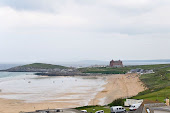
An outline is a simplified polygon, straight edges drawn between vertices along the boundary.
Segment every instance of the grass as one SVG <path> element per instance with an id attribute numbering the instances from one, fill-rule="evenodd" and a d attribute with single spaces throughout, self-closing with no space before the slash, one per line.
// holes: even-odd
<path id="1" fill-rule="evenodd" d="M 170 72 L 167 73 L 163 76 L 156 74 L 158 73 L 149 74 L 145 74 L 140 76 L 140 79 L 146 86 L 148 88 L 151 90 L 162 88 L 169 86 L 170 86 Z"/>
<path id="2" fill-rule="evenodd" d="M 166 97 L 170 98 L 170 73 L 169 71 L 170 67 L 167 66 L 169 65 L 161 65 L 164 66 L 156 69 L 155 68 L 155 73 L 151 74 L 145 74 L 140 76 L 140 80 L 145 84 L 148 89 L 144 91 L 139 93 L 137 96 L 133 97 L 135 99 L 142 99 L 155 101 L 164 102 L 164 99 L 168 98 Z"/>
<path id="3" fill-rule="evenodd" d="M 79 107 L 75 109 L 80 110 L 87 110 L 87 112 L 91 113 L 95 113 L 95 112 L 100 110 L 104 110 L 104 113 L 110 113 L 110 111 L 111 113 L 110 108 L 103 106 L 85 106 L 83 107 Z"/>
<path id="4" fill-rule="evenodd" d="M 160 89 L 157 91 L 150 92 L 143 95 L 140 95 L 140 94 L 132 98 L 137 99 L 141 99 L 150 100 L 154 101 L 165 102 L 164 100 L 168 97 L 170 97 L 170 86 L 166 87 L 162 89 Z"/>

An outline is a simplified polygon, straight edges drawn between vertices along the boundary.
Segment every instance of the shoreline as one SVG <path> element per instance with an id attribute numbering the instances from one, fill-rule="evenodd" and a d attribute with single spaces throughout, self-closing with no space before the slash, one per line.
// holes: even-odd
<path id="1" fill-rule="evenodd" d="M 111 75 L 107 76 L 107 84 L 104 85 L 104 90 L 103 90 L 96 95 L 94 99 L 90 101 L 89 105 L 106 105 L 110 103 L 116 99 L 121 98 L 126 98 L 134 96 L 138 94 L 138 93 L 143 91 L 146 90 L 146 89 L 143 84 L 140 80 L 137 74 L 118 74 L 116 75 Z M 133 87 L 133 91 L 132 89 Z"/>
<path id="2" fill-rule="evenodd" d="M 106 83 L 100 88 L 103 88 L 102 91 L 96 92 L 96 94 L 94 97 L 94 99 L 86 100 L 88 101 L 88 105 L 93 105 L 94 102 L 94 105 L 104 105 L 110 103 L 115 99 L 122 97 L 133 96 L 142 91 L 145 89 L 136 74 L 119 74 L 117 75 L 113 75 L 89 76 L 82 76 L 85 77 L 94 79 L 92 77 L 97 78 L 95 77 L 105 79 Z M 27 103 L 21 100 L 8 99 L 4 99 L 0 98 L 0 112 L 3 113 L 17 113 L 21 111 L 30 112 L 28 111 L 33 111 L 41 109 L 45 109 L 64 108 L 72 108 L 82 106 L 79 102 L 69 102 L 69 100 L 65 99 L 56 100 L 56 99 L 44 101 L 39 103 Z M 133 88 L 134 91 L 130 91 L 131 86 L 133 86 L 136 85 Z M 3 94 L 1 93 L 0 93 L 1 96 Z M 81 100 L 77 100 L 80 101 L 81 103 Z M 74 100 L 76 99 L 71 99 Z M 82 77 L 81 75 L 80 77 Z"/>

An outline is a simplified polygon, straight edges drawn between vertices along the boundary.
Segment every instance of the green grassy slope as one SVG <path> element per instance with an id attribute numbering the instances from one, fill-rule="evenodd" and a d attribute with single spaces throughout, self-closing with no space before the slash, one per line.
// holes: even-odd
<path id="1" fill-rule="evenodd" d="M 155 101 L 164 102 L 164 98 L 165 99 L 168 97 L 170 97 L 170 86 L 163 88 L 157 91 L 152 91 L 154 92 L 151 91 L 147 91 L 149 92 L 143 95 L 140 95 L 140 94 L 132 98 L 137 99 L 143 99 Z"/>
<path id="2" fill-rule="evenodd" d="M 55 65 L 42 63 L 32 63 L 34 64 L 30 64 L 21 66 L 19 67 L 30 68 L 28 67 L 39 69 L 56 69 L 54 68 L 64 69 L 69 68 L 64 66 L 59 65 Z"/>
<path id="3" fill-rule="evenodd" d="M 149 74 L 141 75 L 140 79 L 146 86 L 148 88 L 152 90 L 155 89 L 163 88 L 169 86 L 170 86 L 170 72 L 168 73 L 167 73 L 164 75 L 160 75 L 156 73 L 152 74 Z"/>
<path id="4" fill-rule="evenodd" d="M 164 102 L 164 99 L 168 97 L 169 99 L 170 97 L 170 70 L 169 72 L 170 68 L 170 67 L 167 66 L 169 65 L 161 65 L 163 66 L 155 69 L 155 73 L 151 74 L 145 74 L 140 76 L 140 80 L 145 84 L 148 89 L 148 90 L 142 92 L 137 95 L 138 96 L 136 96 L 132 98 L 139 99 L 144 99 L 156 101 L 156 100 L 160 102 Z"/>

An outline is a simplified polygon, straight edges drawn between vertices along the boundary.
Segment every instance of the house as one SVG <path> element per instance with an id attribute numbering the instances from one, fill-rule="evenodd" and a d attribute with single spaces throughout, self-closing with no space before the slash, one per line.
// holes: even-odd
<path id="1" fill-rule="evenodd" d="M 110 62 L 110 67 L 123 67 L 123 64 L 121 60 L 116 61 L 112 60 Z"/>
<path id="2" fill-rule="evenodd" d="M 106 67 L 106 65 L 91 65 L 93 66 L 89 66 L 92 67 Z"/>
<path id="3" fill-rule="evenodd" d="M 138 68 L 136 69 L 131 69 L 129 73 L 142 73 L 143 71 L 143 69 Z"/>
<path id="4" fill-rule="evenodd" d="M 135 68 L 137 69 L 132 69 L 128 72 L 130 73 L 134 73 L 143 74 L 147 74 L 154 73 L 154 71 L 152 70 L 146 70 L 139 68 Z"/>
<path id="5" fill-rule="evenodd" d="M 168 105 L 164 103 L 157 103 L 148 101 L 144 101 L 141 105 L 134 113 L 170 113 L 170 106 L 168 106 L 169 104 Z M 169 99 L 165 100 L 169 102 Z"/>
<path id="6" fill-rule="evenodd" d="M 162 106 L 160 107 L 156 107 L 152 109 L 154 109 L 154 113 L 170 113 L 170 106 Z"/>

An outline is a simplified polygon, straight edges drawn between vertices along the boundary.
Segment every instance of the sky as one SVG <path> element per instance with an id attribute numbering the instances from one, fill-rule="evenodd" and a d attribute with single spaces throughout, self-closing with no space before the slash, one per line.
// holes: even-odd
<path id="1" fill-rule="evenodd" d="M 85 60 L 109 60 L 113 59 L 118 60 L 138 60 L 161 59 L 170 59 L 170 52 L 169 54 L 170 46 L 170 0 L 0 0 L 0 62 L 69 62 Z"/>

